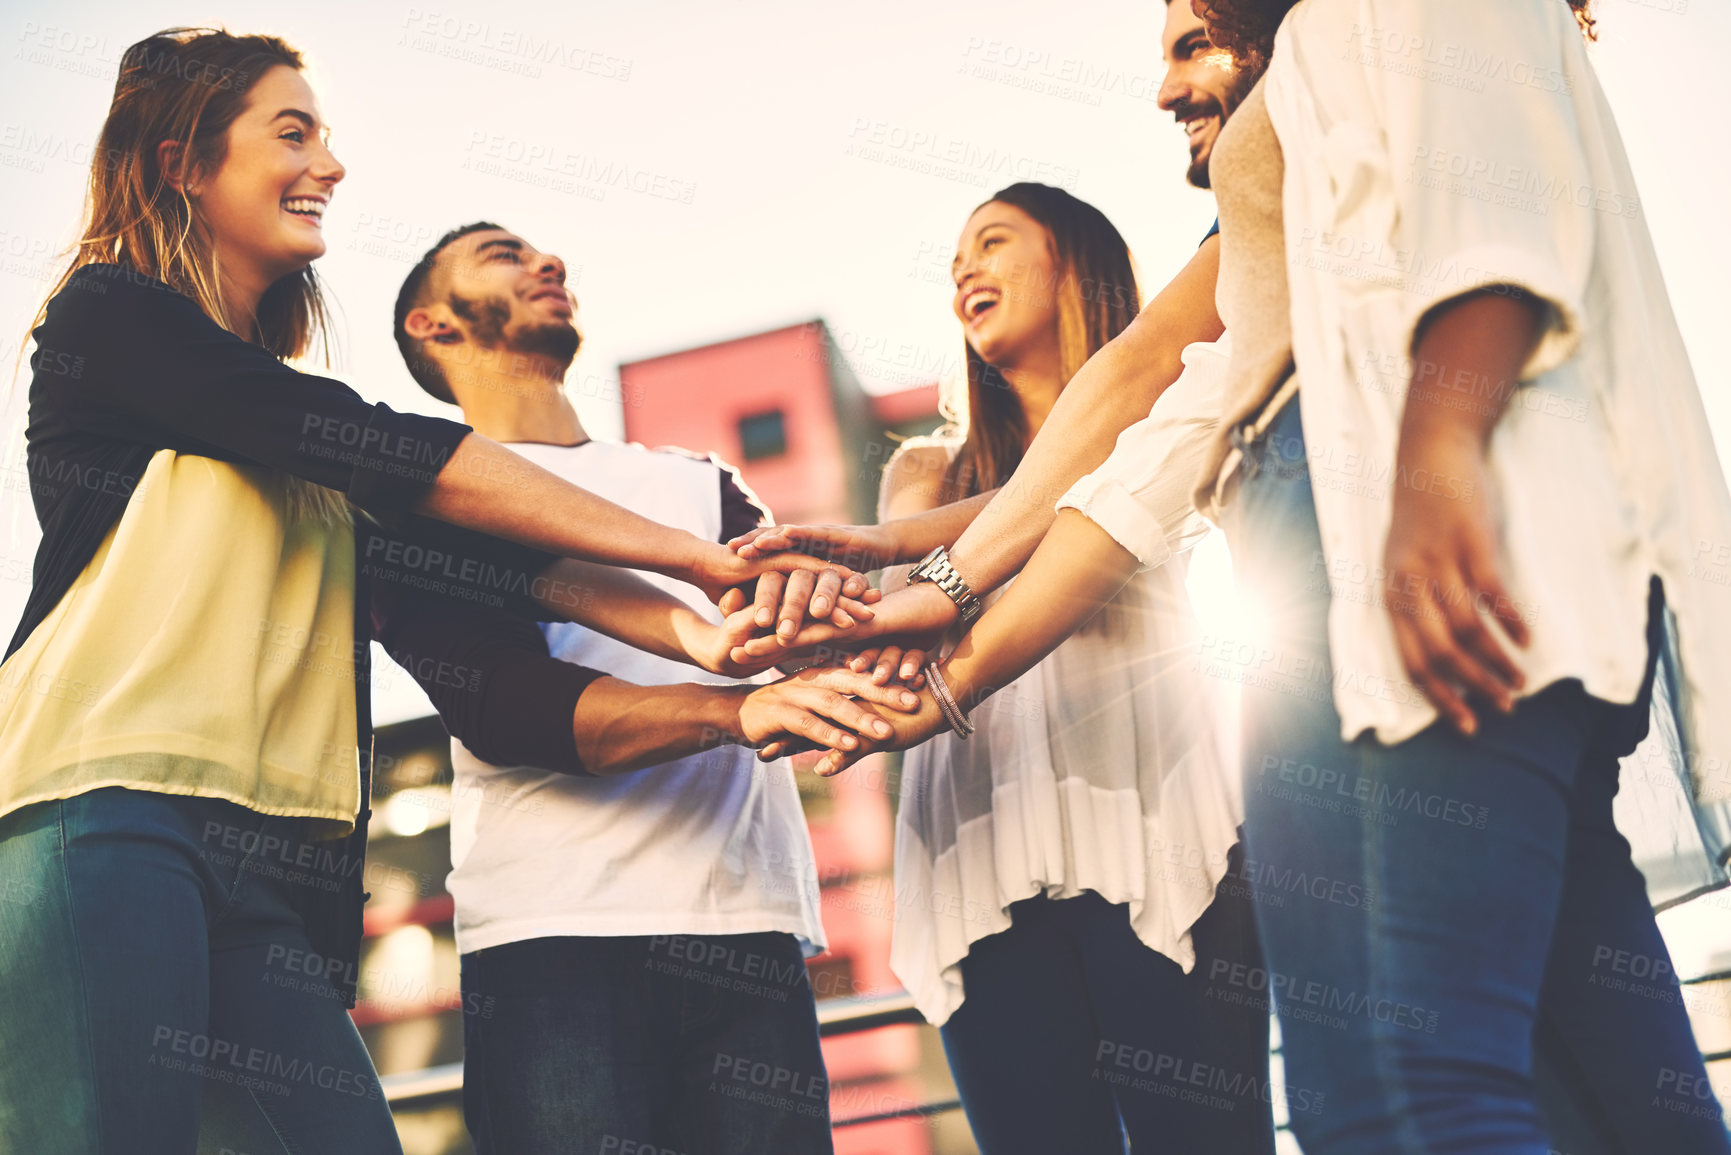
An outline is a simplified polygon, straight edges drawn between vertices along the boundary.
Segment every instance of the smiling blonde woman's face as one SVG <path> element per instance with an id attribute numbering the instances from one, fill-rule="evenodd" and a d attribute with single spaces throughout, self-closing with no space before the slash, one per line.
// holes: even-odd
<path id="1" fill-rule="evenodd" d="M 249 270 L 267 284 L 304 269 L 327 250 L 321 221 L 334 189 L 346 173 L 328 147 L 317 99 L 301 71 L 278 64 L 259 77 L 248 92 L 245 108 L 227 129 L 226 154 L 213 173 L 194 173 L 186 188 L 201 222 L 209 230 L 219 260 L 232 271 Z"/>

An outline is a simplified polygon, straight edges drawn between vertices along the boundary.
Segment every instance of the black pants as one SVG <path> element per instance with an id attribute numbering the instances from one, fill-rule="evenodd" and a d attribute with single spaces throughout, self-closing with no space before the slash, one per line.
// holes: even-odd
<path id="1" fill-rule="evenodd" d="M 532 939 L 463 955 L 465 1115 L 479 1155 L 539 1155 L 556 1152 L 704 1155 L 824 1155 L 831 1152 L 827 1084 L 811 990 L 798 941 L 786 933 L 717 936 L 567 937 Z"/>
<path id="2" fill-rule="evenodd" d="M 1142 943 L 1130 928 L 1127 910 L 1091 892 L 1062 901 L 1038 897 L 1013 904 L 1011 929 L 975 943 L 962 964 L 965 1000 L 941 1029 L 953 1074 L 982 1155 L 1122 1155 L 1126 1133 L 1137 1155 L 1266 1155 L 1274 1150 L 1269 1063 L 1269 1013 L 1265 999 L 1248 991 L 1261 966 L 1248 886 L 1235 878 L 1240 852 L 1236 848 L 1215 900 L 1191 931 L 1197 962 L 1190 972 Z"/>

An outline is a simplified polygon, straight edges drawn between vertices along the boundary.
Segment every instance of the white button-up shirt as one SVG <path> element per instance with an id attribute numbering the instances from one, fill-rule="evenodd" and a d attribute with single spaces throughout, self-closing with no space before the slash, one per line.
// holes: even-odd
<path id="1" fill-rule="evenodd" d="M 1489 448 L 1501 519 L 1502 573 L 1532 633 L 1527 648 L 1509 647 L 1526 674 L 1528 695 L 1568 677 L 1604 701 L 1632 702 L 1645 674 L 1648 579 L 1659 575 L 1675 622 L 1679 739 L 1697 804 L 1694 823 L 1710 860 L 1723 857 L 1731 805 L 1731 501 L 1618 132 L 1568 5 L 1555 0 L 1303 0 L 1282 25 L 1265 82 L 1267 107 L 1286 159 L 1283 204 L 1294 350 L 1312 482 L 1331 594 L 1330 643 L 1345 741 L 1371 730 L 1382 743 L 1399 743 L 1436 721 L 1436 712 L 1407 678 L 1392 637 L 1383 560 L 1395 484 L 1461 491 L 1460 479 L 1399 476 L 1395 463 L 1416 325 L 1435 306 L 1477 289 L 1512 285 L 1549 306 L 1545 332 L 1518 385 L 1443 378 L 1464 405 L 1508 400 Z M 1174 487 L 1189 480 L 1208 415 L 1228 403 L 1218 357 L 1193 347 L 1187 371 L 1145 421 L 1125 432 L 1112 458 L 1059 503 L 1081 509 L 1151 565 L 1188 529 L 1173 507 Z"/>
<path id="2" fill-rule="evenodd" d="M 1634 701 L 1647 663 L 1647 584 L 1658 574 L 1678 628 L 1683 729 L 1699 800 L 1731 801 L 1731 501 L 1618 132 L 1569 7 L 1557 0 L 1304 0 L 1282 26 L 1266 79 L 1267 105 L 1287 161 L 1283 196 L 1294 345 L 1312 483 L 1333 601 L 1329 632 L 1345 740 L 1371 729 L 1383 743 L 1402 742 L 1437 717 L 1421 694 L 1383 692 L 1408 683 L 1392 637 L 1382 562 L 1395 484 L 1454 493 L 1459 479 L 1403 477 L 1396 470 L 1398 435 L 1417 323 L 1437 305 L 1476 289 L 1512 285 L 1549 306 L 1545 332 L 1491 439 L 1490 458 L 1501 512 L 1503 573 L 1531 632 L 1531 645 L 1513 652 L 1527 675 L 1528 694 L 1571 676 L 1604 701 Z M 1504 384 L 1444 378 L 1463 406 L 1493 401 Z"/>

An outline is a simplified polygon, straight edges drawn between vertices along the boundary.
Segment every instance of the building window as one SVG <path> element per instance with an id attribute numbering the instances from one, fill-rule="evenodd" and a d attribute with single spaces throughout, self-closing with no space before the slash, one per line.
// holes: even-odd
<path id="1" fill-rule="evenodd" d="M 783 413 L 780 409 L 769 412 L 745 416 L 739 419 L 738 430 L 744 460 L 749 462 L 782 455 L 787 450 Z"/>

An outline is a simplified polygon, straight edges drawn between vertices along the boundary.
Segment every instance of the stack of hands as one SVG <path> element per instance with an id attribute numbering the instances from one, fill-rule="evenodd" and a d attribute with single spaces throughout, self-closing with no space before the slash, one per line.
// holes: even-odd
<path id="1" fill-rule="evenodd" d="M 773 667 L 798 671 L 746 693 L 740 709 L 740 736 L 766 760 L 810 750 L 824 751 L 813 769 L 822 776 L 834 775 L 873 751 L 906 749 L 947 728 L 942 712 L 927 686 L 923 669 L 957 616 L 953 602 L 928 582 L 884 594 L 870 587 L 864 572 L 898 560 L 876 526 L 776 526 L 757 529 L 726 544 L 735 561 L 759 572 L 753 583 L 726 588 L 716 599 L 725 619 L 705 644 L 701 665 L 728 676 L 751 677 Z"/>

